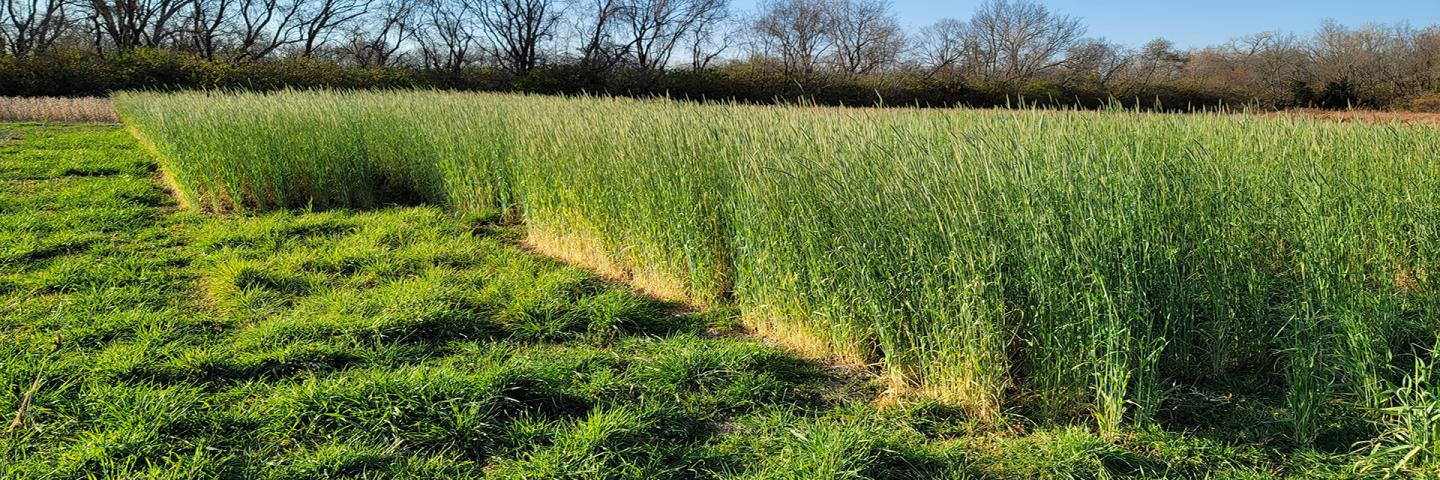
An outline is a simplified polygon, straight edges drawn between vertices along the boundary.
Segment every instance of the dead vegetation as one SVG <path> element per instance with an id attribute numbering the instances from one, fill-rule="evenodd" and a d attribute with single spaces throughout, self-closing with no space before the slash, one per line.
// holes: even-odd
<path id="1" fill-rule="evenodd" d="M 1312 109 L 1296 109 L 1277 112 L 1273 115 L 1302 116 L 1321 120 L 1348 123 L 1356 122 L 1361 123 L 1407 123 L 1440 126 L 1440 113 L 1367 110 L 1334 110 Z"/>
<path id="2" fill-rule="evenodd" d="M 0 97 L 0 122 L 38 121 L 60 123 L 118 123 L 118 118 L 109 98 L 95 97 L 64 98 L 60 97 Z"/>

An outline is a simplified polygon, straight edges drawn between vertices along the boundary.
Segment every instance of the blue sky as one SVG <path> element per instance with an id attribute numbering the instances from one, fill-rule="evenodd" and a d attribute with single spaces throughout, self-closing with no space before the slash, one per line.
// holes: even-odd
<path id="1" fill-rule="evenodd" d="M 1168 1 L 1113 0 L 1109 1 L 1059 0 L 1035 0 L 1055 10 L 1082 17 L 1091 37 L 1103 37 L 1115 42 L 1135 46 L 1158 37 L 1164 37 L 1184 48 L 1222 43 L 1231 38 L 1249 33 L 1276 30 L 1306 34 L 1314 32 L 1327 17 L 1346 25 L 1357 26 L 1367 22 L 1391 23 L 1407 21 L 1416 28 L 1440 23 L 1440 0 L 1247 0 Z M 966 19 L 982 0 L 892 0 L 893 9 L 905 27 L 912 30 L 946 17 Z M 732 0 L 736 11 L 753 11 L 757 0 Z"/>

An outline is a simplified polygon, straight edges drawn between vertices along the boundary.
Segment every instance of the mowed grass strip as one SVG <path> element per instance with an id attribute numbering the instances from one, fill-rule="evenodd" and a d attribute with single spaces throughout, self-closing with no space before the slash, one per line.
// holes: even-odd
<path id="1" fill-rule="evenodd" d="M 972 419 L 998 426 L 1014 415 L 1062 424 L 1088 424 L 1109 435 L 1161 421 L 1185 391 L 1245 380 L 1280 393 L 1290 440 L 1302 445 L 1396 437 L 1395 425 L 1415 424 L 1381 412 L 1412 411 L 1404 385 L 1430 385 L 1421 369 L 1440 330 L 1440 300 L 1432 273 L 1440 266 L 1440 132 L 1425 126 L 1328 124 L 1300 118 L 1261 118 L 1214 115 L 1167 116 L 1128 112 L 1025 112 L 782 108 L 591 98 L 421 92 L 284 92 L 269 94 L 125 94 L 117 97 L 123 118 L 157 149 L 192 205 L 216 211 L 306 207 L 365 207 L 417 201 L 520 222 L 530 245 L 621 278 L 653 294 L 699 305 L 735 305 L 749 327 L 795 348 L 853 364 L 878 366 L 896 394 L 918 393 L 962 408 Z M 1434 440 L 1404 441 L 1423 463 L 1434 465 Z"/>

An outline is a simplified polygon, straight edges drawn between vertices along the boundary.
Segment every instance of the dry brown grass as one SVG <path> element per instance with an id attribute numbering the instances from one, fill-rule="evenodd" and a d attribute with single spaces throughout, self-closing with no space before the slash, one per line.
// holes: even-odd
<path id="1" fill-rule="evenodd" d="M 69 98 L 47 97 L 0 97 L 0 122 L 41 121 L 63 123 L 117 123 L 118 118 L 110 99 L 98 97 Z"/>
<path id="2" fill-rule="evenodd" d="M 1322 120 L 1346 123 L 1352 122 L 1367 123 L 1382 123 L 1393 122 L 1435 125 L 1440 126 L 1440 113 L 1408 112 L 1363 110 L 1349 110 L 1345 111 L 1312 109 L 1297 109 L 1277 112 L 1273 115 L 1287 115 L 1304 116 Z"/>

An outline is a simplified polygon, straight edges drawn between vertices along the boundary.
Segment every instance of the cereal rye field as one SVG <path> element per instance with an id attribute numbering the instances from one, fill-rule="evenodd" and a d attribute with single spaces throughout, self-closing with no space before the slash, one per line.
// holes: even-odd
<path id="1" fill-rule="evenodd" d="M 1173 391 L 1145 424 L 1127 422 L 1104 432 L 1085 416 L 1052 420 L 1018 406 L 983 419 L 945 399 L 892 396 L 893 380 L 881 370 L 814 359 L 751 334 L 740 308 L 721 300 L 702 310 L 664 302 L 528 250 L 529 232 L 500 213 L 378 203 L 364 209 L 304 207 L 212 214 L 180 209 L 154 157 L 119 125 L 2 124 L 0 130 L 0 468 L 3 478 L 1015 478 L 1345 478 L 1429 475 L 1425 469 L 1389 470 L 1399 456 L 1374 447 L 1415 441 L 1371 442 L 1382 428 L 1352 416 L 1329 416 L 1318 439 L 1298 441 L 1285 391 L 1263 374 L 1187 384 Z"/>

